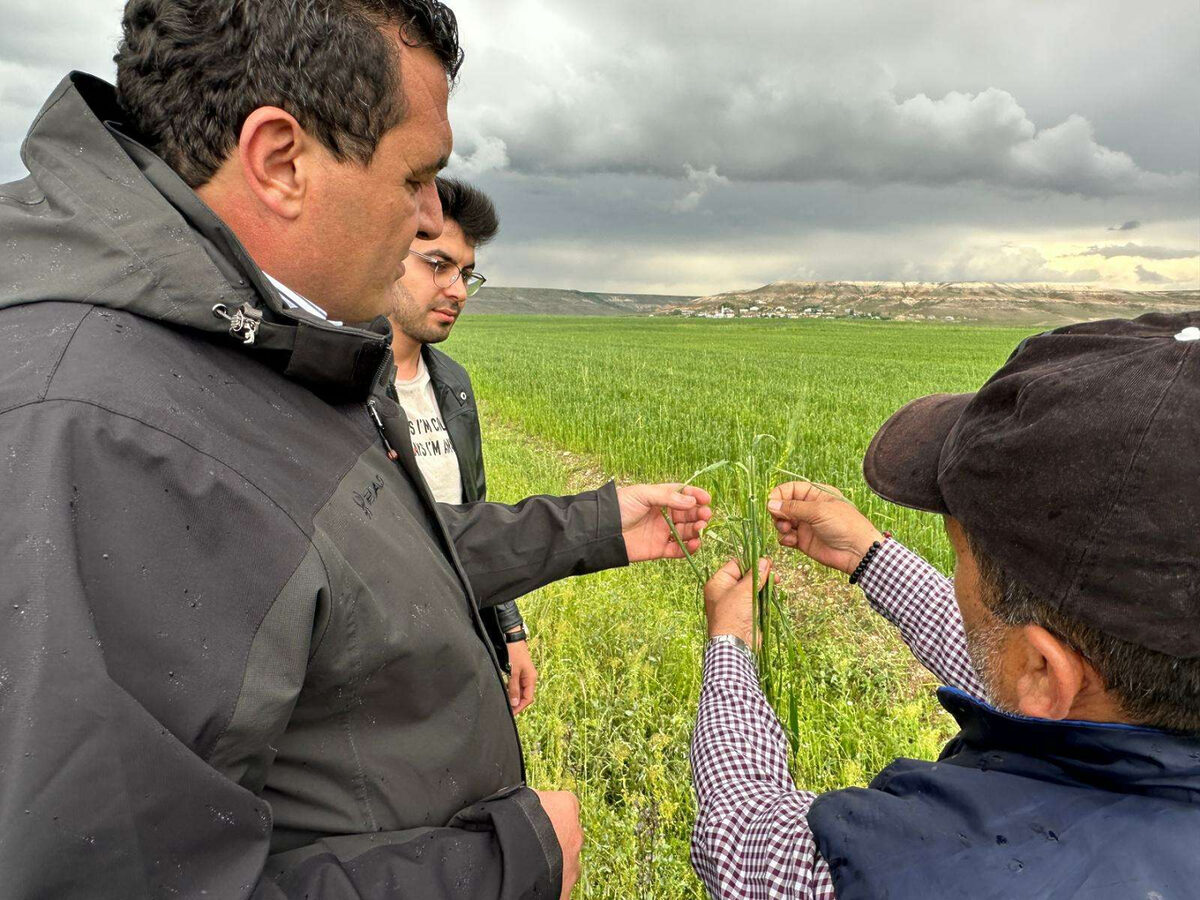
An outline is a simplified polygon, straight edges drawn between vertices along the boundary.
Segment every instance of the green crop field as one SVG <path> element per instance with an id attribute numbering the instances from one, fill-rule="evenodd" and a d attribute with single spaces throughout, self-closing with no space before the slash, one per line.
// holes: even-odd
<path id="1" fill-rule="evenodd" d="M 774 435 L 787 469 L 840 487 L 881 526 L 946 569 L 952 559 L 938 519 L 879 502 L 865 489 L 860 470 L 863 453 L 876 428 L 905 401 L 928 393 L 974 390 L 1029 331 L 886 323 L 467 317 L 445 348 L 471 371 L 483 414 L 490 499 L 510 502 L 532 493 L 559 493 L 597 486 L 604 481 L 685 480 L 709 463 L 743 454 L 756 434 Z M 698 695 L 703 639 L 695 578 L 684 563 L 659 563 L 560 583 L 522 601 L 541 675 L 537 702 L 520 720 L 531 785 L 575 790 L 582 802 L 587 841 L 579 898 L 675 898 L 704 896 L 687 860 L 693 813 L 687 750 Z M 932 684 L 889 629 L 839 577 L 775 548 L 799 650 L 792 661 L 800 694 L 796 771 L 802 787 L 820 791 L 865 782 L 896 756 L 934 757 L 953 728 L 932 697 Z M 722 479 L 708 478 L 720 517 Z"/>

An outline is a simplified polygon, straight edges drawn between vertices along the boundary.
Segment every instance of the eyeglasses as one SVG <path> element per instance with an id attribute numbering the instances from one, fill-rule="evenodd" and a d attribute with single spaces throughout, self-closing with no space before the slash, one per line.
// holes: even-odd
<path id="1" fill-rule="evenodd" d="M 465 275 L 459 266 L 451 262 L 410 249 L 409 255 L 415 256 L 426 262 L 432 268 L 435 285 L 443 289 L 453 286 L 459 279 L 463 277 L 466 296 L 471 297 L 475 295 L 484 284 L 487 279 L 476 271 Z"/>

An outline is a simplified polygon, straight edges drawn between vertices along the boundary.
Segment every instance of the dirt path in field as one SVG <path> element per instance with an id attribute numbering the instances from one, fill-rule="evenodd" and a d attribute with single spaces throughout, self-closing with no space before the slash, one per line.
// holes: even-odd
<path id="1" fill-rule="evenodd" d="M 864 659 L 895 652 L 898 639 L 895 629 L 871 609 L 859 589 L 847 583 L 845 576 L 809 561 L 799 553 L 776 546 L 774 550 L 775 570 L 780 586 L 788 596 L 798 638 L 802 641 L 809 635 L 830 637 L 858 647 Z M 620 485 L 631 483 L 629 479 L 606 472 L 597 458 L 564 450 L 539 436 L 531 435 L 512 423 L 486 419 L 490 431 L 520 442 L 535 454 L 551 459 L 568 473 L 567 490 L 574 493 L 590 490 L 614 477 Z M 915 693 L 931 685 L 931 675 L 913 658 L 909 657 L 910 689 Z"/>
<path id="2" fill-rule="evenodd" d="M 581 492 L 594 489 L 616 476 L 606 474 L 598 459 L 585 455 L 563 450 L 544 438 L 528 433 L 515 424 L 490 418 L 484 409 L 482 415 L 487 423 L 487 430 L 519 442 L 536 455 L 551 459 L 568 473 L 566 488 L 571 492 Z M 628 482 L 616 477 L 619 484 Z"/>

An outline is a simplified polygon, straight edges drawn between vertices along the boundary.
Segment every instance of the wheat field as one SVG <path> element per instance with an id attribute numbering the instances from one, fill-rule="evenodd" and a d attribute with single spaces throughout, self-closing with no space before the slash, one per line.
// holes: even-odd
<path id="1" fill-rule="evenodd" d="M 480 401 L 490 499 L 511 502 L 533 493 L 561 493 L 597 486 L 609 477 L 630 481 L 685 480 L 713 462 L 745 454 L 756 435 L 770 434 L 784 469 L 840 487 L 884 529 L 946 569 L 952 558 L 937 518 L 892 506 L 869 495 L 861 476 L 861 457 L 876 428 L 903 402 L 928 393 L 975 390 L 1029 331 L 888 323 L 709 321 L 527 317 L 467 318 L 444 348 L 469 369 Z M 521 601 L 541 676 L 537 701 L 519 720 L 532 786 L 573 789 L 581 798 L 587 841 L 578 898 L 702 898 L 704 891 L 688 865 L 688 842 L 694 809 L 686 754 L 698 696 L 703 637 L 696 577 L 681 562 L 653 564 L 559 583 Z M 871 775 L 898 756 L 933 758 L 953 729 L 935 702 L 930 679 L 846 580 L 776 547 L 771 551 L 778 564 L 796 646 L 787 676 L 797 687 L 794 768 L 800 787 L 820 791 L 869 782 Z M 719 471 L 699 481 L 713 490 L 718 518 L 727 483 Z"/>

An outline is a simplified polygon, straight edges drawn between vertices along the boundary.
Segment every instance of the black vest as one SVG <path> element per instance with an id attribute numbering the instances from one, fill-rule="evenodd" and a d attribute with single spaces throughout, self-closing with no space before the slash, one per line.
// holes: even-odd
<path id="1" fill-rule="evenodd" d="M 1004 714 L 954 689 L 942 688 L 938 698 L 962 728 L 936 763 L 900 759 L 883 771 L 867 789 L 849 789 L 818 797 L 808 817 L 822 855 L 831 867 L 839 900 L 894 900 L 1064 898 L 1163 900 L 1200 897 L 1200 739 L 1122 725 L 1034 720 Z"/>

